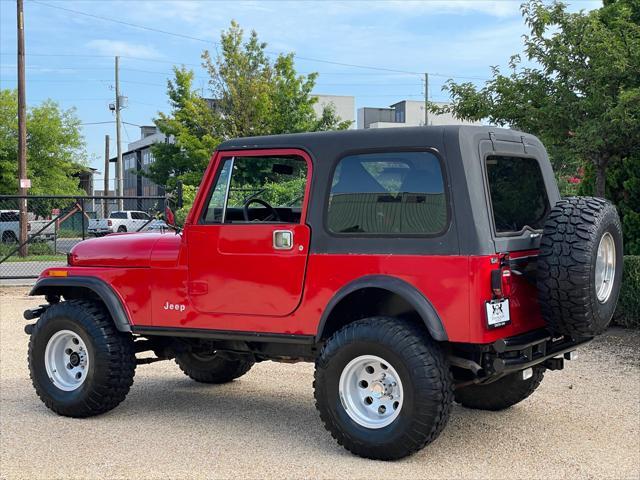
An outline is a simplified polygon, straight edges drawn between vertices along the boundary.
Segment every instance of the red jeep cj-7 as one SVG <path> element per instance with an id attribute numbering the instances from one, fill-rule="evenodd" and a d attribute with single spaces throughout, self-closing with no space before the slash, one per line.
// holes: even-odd
<path id="1" fill-rule="evenodd" d="M 315 361 L 315 399 L 322 420 L 337 442 L 359 456 L 377 459 L 397 459 L 413 453 L 435 439 L 447 423 L 453 400 L 469 408 L 502 410 L 522 401 L 538 387 L 546 370 L 561 370 L 576 348 L 604 331 L 616 307 L 622 272 L 621 226 L 614 206 L 598 198 L 561 198 L 543 145 L 532 135 L 496 128 L 455 126 L 316 133 L 240 139 L 223 143 L 214 154 L 182 232 L 115 234 L 78 243 L 68 256 L 68 267 L 45 270 L 30 294 L 46 296 L 47 304 L 24 313 L 30 323 L 29 366 L 35 390 L 48 408 L 64 416 L 87 417 L 108 411 L 123 401 L 132 384 L 136 364 L 174 358 L 184 373 L 198 382 L 225 383 L 246 374 L 256 361 Z M 155 357 L 136 360 L 137 353 L 153 350 Z"/>

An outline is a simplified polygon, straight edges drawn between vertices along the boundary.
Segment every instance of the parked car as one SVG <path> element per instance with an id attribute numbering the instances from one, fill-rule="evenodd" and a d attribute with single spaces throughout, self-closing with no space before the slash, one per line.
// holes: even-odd
<path id="1" fill-rule="evenodd" d="M 181 233 L 117 235 L 78 243 L 70 252 L 67 267 L 44 270 L 30 294 L 46 296 L 47 304 L 24 313 L 30 323 L 29 367 L 36 392 L 48 408 L 63 416 L 87 417 L 106 412 L 123 401 L 132 384 L 136 365 L 172 358 L 186 375 L 200 383 L 221 384 L 245 375 L 257 361 L 315 361 L 315 402 L 325 426 L 340 445 L 365 458 L 391 460 L 410 455 L 436 439 L 447 423 L 454 400 L 470 409 L 503 410 L 524 400 L 537 389 L 547 371 L 561 370 L 577 349 L 607 329 L 618 299 L 622 269 L 622 233 L 616 208 L 604 199 L 589 197 L 561 198 L 545 148 L 535 136 L 494 127 L 428 127 L 316 133 L 238 139 L 222 143 L 214 154 Z M 156 356 L 137 360 L 136 355 L 147 350 Z"/>
<path id="2" fill-rule="evenodd" d="M 16 243 L 20 237 L 20 233 L 19 210 L 0 210 L 0 237 L 3 243 Z M 27 236 L 34 241 L 51 241 L 55 239 L 56 235 L 55 224 L 48 220 L 28 220 L 27 227 Z"/>
<path id="3" fill-rule="evenodd" d="M 144 228 L 152 222 L 152 217 L 144 211 L 115 211 L 110 213 L 108 219 L 89 219 L 87 231 L 90 235 L 101 236 L 112 233 L 136 232 Z"/>

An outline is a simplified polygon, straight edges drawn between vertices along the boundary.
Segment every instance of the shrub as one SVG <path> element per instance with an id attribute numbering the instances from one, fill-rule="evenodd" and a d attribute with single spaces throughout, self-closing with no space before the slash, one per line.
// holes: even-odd
<path id="1" fill-rule="evenodd" d="M 629 255 L 624 257 L 624 272 L 620 296 L 613 323 L 620 326 L 632 328 L 640 328 L 640 255 Z"/>

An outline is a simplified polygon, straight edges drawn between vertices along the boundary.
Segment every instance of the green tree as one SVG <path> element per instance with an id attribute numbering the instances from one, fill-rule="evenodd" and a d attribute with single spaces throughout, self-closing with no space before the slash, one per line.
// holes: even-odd
<path id="1" fill-rule="evenodd" d="M 607 167 L 618 163 L 638 151 L 640 132 L 640 0 L 605 0 L 602 8 L 588 12 L 569 13 L 565 4 L 558 2 L 546 5 L 540 0 L 532 0 L 522 6 L 523 17 L 530 31 L 524 38 L 524 49 L 528 62 L 524 64 L 518 54 L 509 61 L 509 73 L 504 74 L 497 67 L 493 67 L 493 78 L 480 89 L 469 83 L 456 83 L 449 79 L 445 87 L 452 99 L 452 105 L 443 108 L 429 107 L 434 112 L 447 111 L 463 119 L 488 119 L 492 124 L 506 125 L 538 135 L 548 149 L 557 174 L 561 177 L 572 176 L 588 161 L 595 172 L 595 194 L 605 197 Z"/>
<path id="2" fill-rule="evenodd" d="M 86 154 L 84 148 L 84 141 L 80 131 L 80 122 L 73 109 L 61 110 L 57 103 L 47 100 L 38 106 L 30 107 L 27 113 L 27 175 L 33 182 L 28 194 L 35 195 L 76 195 L 82 193 L 78 180 L 74 176 L 85 162 Z M 18 106 L 16 90 L 2 89 L 0 93 L 0 194 L 18 194 L 17 171 L 18 133 L 17 116 Z"/>
<path id="3" fill-rule="evenodd" d="M 174 68 L 175 77 L 168 82 L 168 93 L 171 106 L 171 114 L 160 114 L 156 123 L 161 132 L 171 137 L 176 143 L 154 144 L 153 151 L 155 159 L 147 174 L 153 181 L 173 190 L 178 180 L 187 185 L 198 186 L 211 154 L 218 144 L 227 139 L 247 136 L 343 129 L 350 127 L 350 122 L 340 120 L 331 107 L 325 107 L 319 119 L 312 108 L 318 99 L 311 94 L 318 74 L 300 75 L 296 73 L 293 54 L 282 54 L 271 60 L 266 51 L 267 43 L 260 42 L 254 30 L 245 41 L 244 31 L 233 21 L 230 28 L 221 34 L 221 51 L 214 61 L 208 51 L 203 52 L 203 65 L 209 75 L 210 94 L 213 100 L 206 100 L 193 86 L 193 72 L 183 68 Z"/>

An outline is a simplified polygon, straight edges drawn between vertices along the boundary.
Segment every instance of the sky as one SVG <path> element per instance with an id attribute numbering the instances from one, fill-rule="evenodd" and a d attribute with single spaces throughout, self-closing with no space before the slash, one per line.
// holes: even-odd
<path id="1" fill-rule="evenodd" d="M 261 40 L 267 42 L 269 53 L 292 52 L 296 54 L 296 67 L 300 73 L 319 72 L 315 93 L 356 96 L 356 108 L 366 106 L 383 107 L 404 99 L 424 99 L 423 72 L 429 72 L 430 99 L 434 101 L 448 100 L 441 86 L 449 78 L 481 85 L 490 75 L 490 66 L 505 66 L 511 55 L 522 52 L 522 36 L 527 30 L 520 13 L 521 0 L 426 0 L 312 1 L 126 0 L 25 0 L 27 103 L 33 106 L 50 97 L 65 109 L 74 108 L 82 123 L 90 165 L 102 172 L 105 134 L 112 135 L 111 151 L 115 153 L 115 122 L 108 105 L 114 101 L 114 56 L 120 55 L 121 94 L 128 97 L 128 106 L 123 111 L 123 148 L 140 137 L 138 125 L 150 125 L 159 111 L 168 112 L 166 85 L 173 65 L 185 65 L 196 72 L 195 86 L 207 94 L 207 78 L 201 66 L 201 54 L 207 48 L 214 56 L 220 33 L 234 19 L 247 31 L 256 30 Z M 0 0 L 0 88 L 16 88 L 16 0 Z M 601 6 L 601 1 L 567 0 L 572 10 L 589 10 Z"/>

